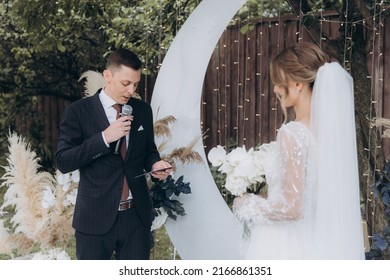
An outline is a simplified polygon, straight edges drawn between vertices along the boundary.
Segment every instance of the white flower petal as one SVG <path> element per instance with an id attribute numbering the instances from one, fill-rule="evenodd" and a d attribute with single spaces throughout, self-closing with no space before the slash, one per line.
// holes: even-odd
<path id="1" fill-rule="evenodd" d="M 209 151 L 208 156 L 208 158 L 212 165 L 213 166 L 218 166 L 222 165 L 225 161 L 226 154 L 226 150 L 220 145 L 216 145 L 218 146 L 213 148 Z"/>
<path id="2" fill-rule="evenodd" d="M 241 195 L 246 192 L 247 188 L 249 185 L 249 183 L 245 178 L 241 177 L 232 176 L 228 176 L 226 179 L 226 181 L 225 188 L 230 191 L 233 195 L 237 195 L 237 196 Z"/>
<path id="3" fill-rule="evenodd" d="M 233 166 L 238 166 L 244 162 L 252 160 L 251 159 L 251 155 L 246 152 L 245 147 L 238 147 L 230 152 L 226 157 L 226 161 L 227 161 Z"/>
<path id="4" fill-rule="evenodd" d="M 164 209 L 164 208 L 161 207 L 157 210 L 161 213 L 156 217 L 154 219 L 151 228 L 151 230 L 155 230 L 159 228 L 164 225 L 167 219 L 168 215 Z"/>

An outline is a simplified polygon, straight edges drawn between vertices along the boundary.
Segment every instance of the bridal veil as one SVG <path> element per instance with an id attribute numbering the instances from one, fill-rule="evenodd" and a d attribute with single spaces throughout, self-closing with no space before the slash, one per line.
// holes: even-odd
<path id="1" fill-rule="evenodd" d="M 314 86 L 312 98 L 311 123 L 311 129 L 317 142 L 314 159 L 317 168 L 309 169 L 316 173 L 317 188 L 313 188 L 309 196 L 315 213 L 311 213 L 313 224 L 310 231 L 311 253 L 313 259 L 364 259 L 364 253 L 363 236 L 361 223 L 360 200 L 358 168 L 355 123 L 353 79 L 337 62 L 325 64 L 319 68 Z"/>

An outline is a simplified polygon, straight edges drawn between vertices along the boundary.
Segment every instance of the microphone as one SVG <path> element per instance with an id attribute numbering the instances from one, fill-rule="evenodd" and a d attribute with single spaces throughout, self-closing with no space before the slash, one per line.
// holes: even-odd
<path id="1" fill-rule="evenodd" d="M 128 105 L 126 104 L 122 106 L 122 113 L 121 111 L 120 116 L 131 116 L 133 109 L 130 105 Z M 120 153 L 120 149 L 123 139 L 127 136 L 124 136 L 119 139 L 118 140 L 115 147 L 114 154 L 118 154 Z"/>

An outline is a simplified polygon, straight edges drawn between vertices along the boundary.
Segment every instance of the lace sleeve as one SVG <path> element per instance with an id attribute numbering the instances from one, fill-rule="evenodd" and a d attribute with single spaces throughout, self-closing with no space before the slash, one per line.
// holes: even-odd
<path id="1" fill-rule="evenodd" d="M 274 158 L 274 163 L 270 168 L 266 169 L 266 175 L 268 186 L 268 198 L 266 199 L 254 194 L 245 195 L 234 200 L 233 211 L 240 220 L 245 220 L 248 224 L 269 223 L 273 223 L 277 221 L 299 220 L 302 216 L 303 204 L 303 195 L 305 184 L 306 159 L 308 144 L 308 137 L 307 128 L 301 126 L 286 126 L 279 131 L 277 142 L 278 151 Z"/>

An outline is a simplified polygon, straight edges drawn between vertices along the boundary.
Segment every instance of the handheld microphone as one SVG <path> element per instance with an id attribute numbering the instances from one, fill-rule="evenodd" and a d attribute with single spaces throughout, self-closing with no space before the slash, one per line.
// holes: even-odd
<path id="1" fill-rule="evenodd" d="M 122 106 L 122 113 L 121 111 L 120 116 L 131 116 L 133 109 L 131 106 L 127 104 Z M 127 136 L 124 136 L 119 139 L 118 140 L 115 147 L 114 154 L 118 154 L 120 153 L 120 149 L 123 139 Z"/>

